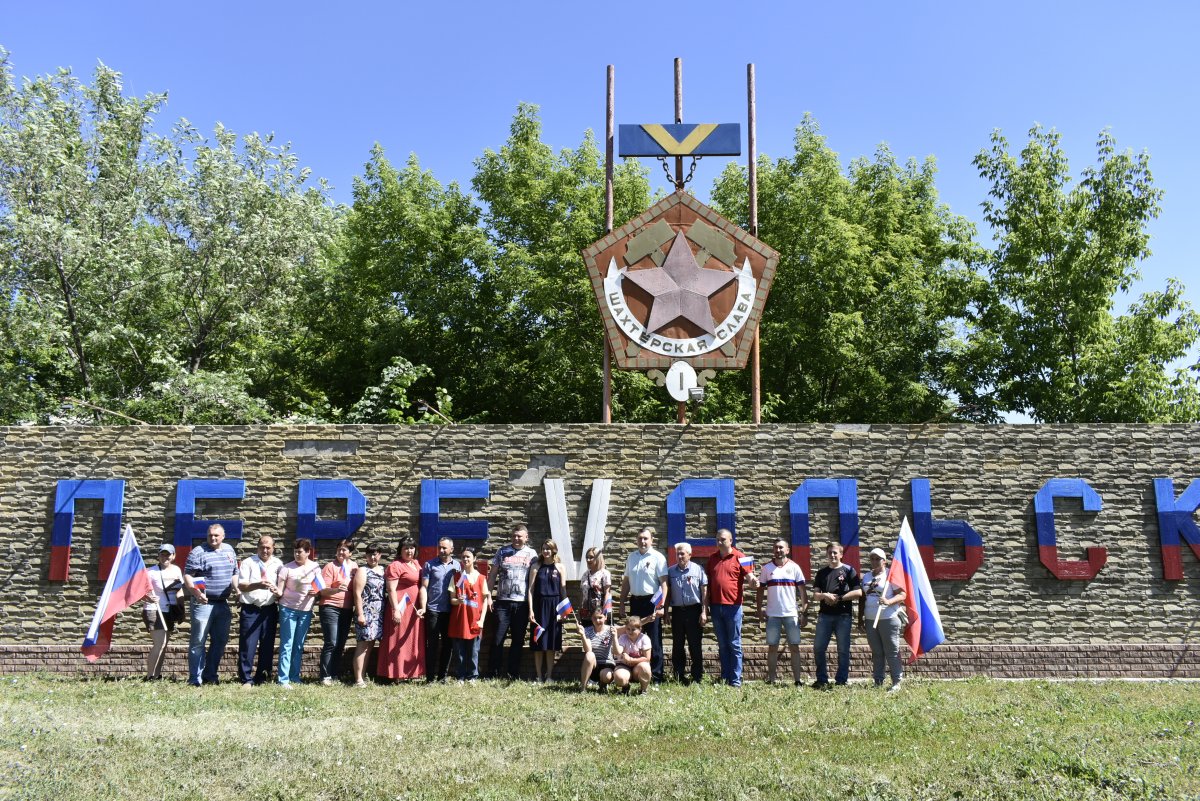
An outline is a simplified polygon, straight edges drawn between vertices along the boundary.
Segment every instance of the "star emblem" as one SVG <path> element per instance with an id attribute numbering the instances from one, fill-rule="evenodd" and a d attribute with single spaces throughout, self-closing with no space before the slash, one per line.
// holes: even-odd
<path id="1" fill-rule="evenodd" d="M 686 319 L 708 334 L 715 334 L 716 324 L 712 315 L 709 298 L 736 278 L 735 274 L 727 271 L 702 268 L 697 262 L 682 232 L 677 231 L 662 267 L 626 271 L 624 278 L 649 293 L 653 298 L 650 316 L 645 328 L 652 332 L 658 332 L 679 318 Z"/>

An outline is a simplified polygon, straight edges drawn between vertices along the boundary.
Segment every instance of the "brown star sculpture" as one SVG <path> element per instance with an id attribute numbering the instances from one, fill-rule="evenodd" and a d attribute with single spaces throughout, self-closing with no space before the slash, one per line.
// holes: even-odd
<path id="1" fill-rule="evenodd" d="M 681 316 L 709 334 L 715 334 L 715 322 L 712 316 L 709 298 L 723 287 L 735 279 L 735 274 L 727 271 L 702 268 L 697 262 L 682 232 L 677 232 L 662 267 L 626 271 L 624 278 L 649 293 L 653 298 L 650 316 L 645 328 L 652 332 L 659 332 Z"/>

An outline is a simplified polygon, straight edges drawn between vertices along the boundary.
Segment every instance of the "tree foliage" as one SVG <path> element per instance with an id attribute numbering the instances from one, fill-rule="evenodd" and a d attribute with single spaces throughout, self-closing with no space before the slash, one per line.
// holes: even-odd
<path id="1" fill-rule="evenodd" d="M 1096 164 L 1086 167 L 1074 187 L 1058 132 L 1033 127 L 1027 144 L 1014 156 L 1000 131 L 993 134 L 991 148 L 978 154 L 974 162 L 992 187 L 982 209 L 996 237 L 971 320 L 970 347 L 964 354 L 964 395 L 973 394 L 973 403 L 986 413 L 1019 412 L 1046 422 L 1195 420 L 1200 409 L 1195 372 L 1170 367 L 1188 353 L 1200 335 L 1200 318 L 1183 299 L 1183 287 L 1171 280 L 1164 291 L 1147 293 L 1123 314 L 1113 313 L 1117 294 L 1128 291 L 1138 276 L 1137 264 L 1150 256 L 1147 222 L 1159 215 L 1162 192 L 1153 185 L 1147 153 L 1118 152 L 1115 140 L 1106 130 L 1098 136 Z"/>

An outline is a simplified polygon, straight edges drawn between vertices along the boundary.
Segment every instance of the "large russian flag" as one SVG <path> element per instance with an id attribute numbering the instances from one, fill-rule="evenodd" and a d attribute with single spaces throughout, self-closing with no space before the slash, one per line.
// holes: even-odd
<path id="1" fill-rule="evenodd" d="M 905 603 L 909 621 L 905 637 L 912 653 L 910 664 L 945 640 L 935 599 L 916 540 L 905 516 L 887 576 L 888 583 L 904 588 L 906 595 Z"/>
<path id="2" fill-rule="evenodd" d="M 108 651 L 111 645 L 112 631 L 116 614 L 142 600 L 151 590 L 151 585 L 146 567 L 130 526 L 126 525 L 115 557 L 113 567 L 108 577 L 81 649 L 88 661 L 93 662 Z"/>

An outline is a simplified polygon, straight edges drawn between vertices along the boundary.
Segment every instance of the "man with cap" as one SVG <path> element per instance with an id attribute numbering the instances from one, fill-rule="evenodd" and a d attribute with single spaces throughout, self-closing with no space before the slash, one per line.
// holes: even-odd
<path id="1" fill-rule="evenodd" d="M 239 625 L 239 655 L 237 673 L 239 682 L 245 687 L 269 682 L 275 655 L 275 640 L 278 621 L 278 606 L 276 602 L 282 591 L 277 585 L 278 574 L 283 562 L 274 555 L 274 542 L 272 537 L 264 535 L 259 538 L 256 553 L 242 560 L 239 568 L 238 583 L 241 605 Z M 257 652 L 257 670 L 254 664 Z"/>

